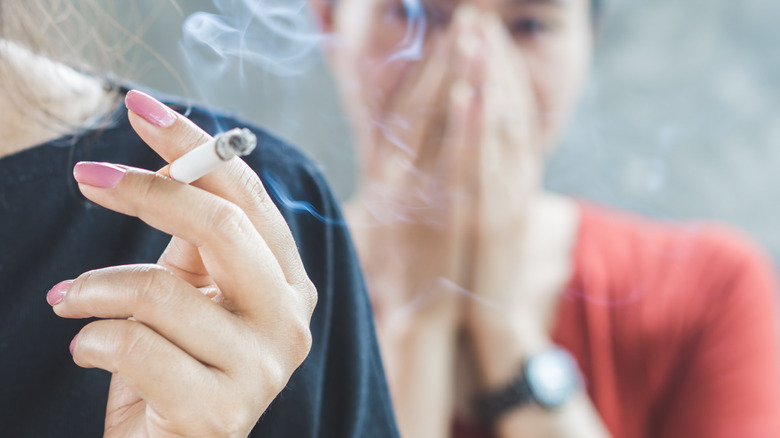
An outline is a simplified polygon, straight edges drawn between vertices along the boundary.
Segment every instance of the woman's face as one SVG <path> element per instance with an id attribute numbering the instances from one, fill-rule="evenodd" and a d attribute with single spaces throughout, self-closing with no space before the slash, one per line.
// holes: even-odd
<path id="1" fill-rule="evenodd" d="M 450 28 L 457 8 L 469 4 L 482 12 L 495 14 L 504 25 L 504 30 L 511 39 L 515 48 L 507 56 L 517 57 L 527 69 L 527 74 L 520 76 L 534 99 L 531 118 L 540 148 L 545 148 L 555 141 L 572 109 L 585 78 L 591 58 L 593 33 L 590 11 L 590 0 L 340 0 L 325 17 L 325 24 L 335 37 L 328 51 L 330 62 L 358 132 L 371 129 L 370 125 L 383 123 L 395 94 L 419 58 L 429 56 L 437 38 L 442 38 Z M 421 31 L 419 16 L 425 19 L 425 29 Z"/>

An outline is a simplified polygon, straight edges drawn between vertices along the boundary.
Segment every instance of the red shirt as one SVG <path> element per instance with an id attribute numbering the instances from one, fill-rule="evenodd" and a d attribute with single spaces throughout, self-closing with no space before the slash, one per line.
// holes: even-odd
<path id="1" fill-rule="evenodd" d="M 651 221 L 581 203 L 581 224 L 575 251 L 575 267 L 572 279 L 559 304 L 553 336 L 554 341 L 574 354 L 585 377 L 588 394 L 614 438 L 780 438 L 780 351 L 776 279 L 770 261 L 749 240 L 720 225 L 672 225 Z M 485 434 L 460 424 L 455 427 L 455 437 L 479 437 Z"/>

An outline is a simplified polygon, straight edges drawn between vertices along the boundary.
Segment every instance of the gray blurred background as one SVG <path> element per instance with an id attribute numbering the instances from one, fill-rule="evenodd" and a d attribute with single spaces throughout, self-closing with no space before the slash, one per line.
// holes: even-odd
<path id="1" fill-rule="evenodd" d="M 769 248 L 776 260 L 780 261 L 780 90 L 780 3 L 776 0 L 608 0 L 592 78 L 585 97 L 567 137 L 555 153 L 547 178 L 548 187 L 663 219 L 714 218 L 741 227 Z M 212 55 L 200 53 L 187 43 L 182 25 L 186 18 L 199 11 L 217 12 L 211 0 L 136 0 L 115 4 L 111 9 L 120 27 L 111 32 L 124 43 L 116 46 L 131 53 L 117 74 L 145 86 L 187 98 L 233 114 L 260 125 L 306 150 L 321 166 L 342 199 L 349 198 L 354 181 L 354 161 L 348 128 L 331 81 L 309 39 L 301 43 L 307 55 L 291 65 L 296 71 L 291 77 L 279 77 L 280 66 L 220 59 L 204 64 Z M 298 0 L 278 0 L 302 18 Z M 284 50 L 269 44 L 269 50 Z M 263 41 L 277 41 L 267 35 Z"/>

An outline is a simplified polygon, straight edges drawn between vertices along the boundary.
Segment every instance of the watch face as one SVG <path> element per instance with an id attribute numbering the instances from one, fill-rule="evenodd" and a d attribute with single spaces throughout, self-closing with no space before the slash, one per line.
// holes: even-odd
<path id="1" fill-rule="evenodd" d="M 528 386 L 536 402 L 545 407 L 552 408 L 560 406 L 568 400 L 571 395 L 579 389 L 580 379 L 578 370 L 573 358 L 567 352 L 558 349 L 540 354 L 530 359 L 526 366 L 526 378 Z"/>

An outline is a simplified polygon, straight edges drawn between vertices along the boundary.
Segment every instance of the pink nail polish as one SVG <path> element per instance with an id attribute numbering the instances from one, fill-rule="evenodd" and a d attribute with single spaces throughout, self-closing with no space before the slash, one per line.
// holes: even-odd
<path id="1" fill-rule="evenodd" d="M 159 127 L 166 128 L 174 124 L 178 117 L 175 112 L 154 98 L 142 92 L 136 90 L 132 90 L 127 93 L 125 100 L 125 104 L 127 108 L 140 116 L 150 123 Z"/>
<path id="2" fill-rule="evenodd" d="M 100 188 L 113 188 L 117 186 L 126 173 L 124 169 L 108 163 L 86 162 L 80 162 L 75 165 L 73 173 L 77 182 L 88 185 Z"/>
<path id="3" fill-rule="evenodd" d="M 47 302 L 52 306 L 56 305 L 63 301 L 68 290 L 73 282 L 73 280 L 66 280 L 68 281 L 63 281 L 54 286 L 47 294 Z"/>
<path id="4" fill-rule="evenodd" d="M 74 348 L 76 340 L 78 336 L 78 333 L 72 340 L 70 343 L 69 348 L 70 354 L 73 355 Z"/>

